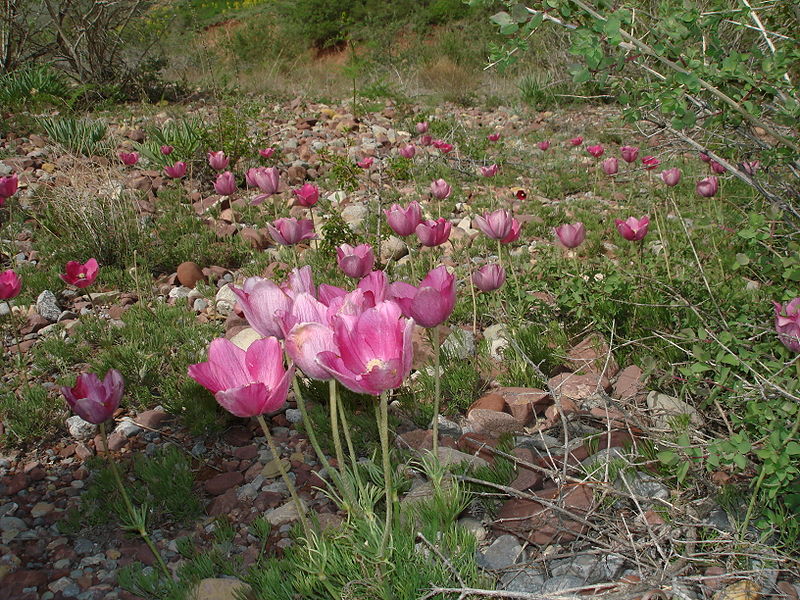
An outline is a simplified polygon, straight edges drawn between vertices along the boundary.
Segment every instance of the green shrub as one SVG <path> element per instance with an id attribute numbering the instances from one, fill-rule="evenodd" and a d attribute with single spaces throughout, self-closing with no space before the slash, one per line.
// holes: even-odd
<path id="1" fill-rule="evenodd" d="M 109 148 L 101 143 L 107 131 L 106 125 L 97 121 L 66 116 L 60 117 L 43 117 L 38 120 L 39 125 L 50 139 L 64 147 L 68 151 L 87 156 L 107 154 Z"/>
<path id="2" fill-rule="evenodd" d="M 62 73 L 44 65 L 23 68 L 0 76 L 0 105 L 6 105 L 12 108 L 24 108 L 29 109 L 41 106 L 65 104 L 71 93 L 66 78 Z"/>

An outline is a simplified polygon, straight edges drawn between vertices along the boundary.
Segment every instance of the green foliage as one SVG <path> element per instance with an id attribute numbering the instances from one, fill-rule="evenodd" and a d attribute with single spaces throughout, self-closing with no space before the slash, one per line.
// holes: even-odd
<path id="1" fill-rule="evenodd" d="M 108 146 L 102 143 L 107 131 L 106 125 L 100 122 L 87 119 L 80 119 L 68 116 L 44 117 L 38 119 L 38 124 L 49 138 L 71 152 L 88 156 L 107 154 L 109 150 Z"/>
<path id="2" fill-rule="evenodd" d="M 44 388 L 38 385 L 33 385 L 29 388 L 20 381 L 11 380 L 8 385 L 4 382 L 0 383 L 0 412 L 3 416 L 5 433 L 0 439 L 0 445 L 24 443 L 40 439 L 50 429 L 50 419 L 52 415 L 52 399 Z M 16 383 L 19 387 L 19 395 L 14 394 L 13 387 Z"/>
<path id="3" fill-rule="evenodd" d="M 31 110 L 41 106 L 54 105 L 62 105 L 66 103 L 71 94 L 68 84 L 63 74 L 48 66 L 42 65 L 33 65 L 0 76 L 0 104 L 11 108 Z"/>
<path id="4" fill-rule="evenodd" d="M 204 140 L 211 136 L 204 122 L 198 119 L 185 117 L 173 120 L 161 127 L 152 126 L 146 127 L 146 142 L 137 145 L 137 150 L 154 165 L 161 167 L 173 164 L 178 161 L 197 162 L 206 158 L 202 154 Z M 162 154 L 160 148 L 164 145 L 174 146 L 173 152 L 169 155 Z"/>
<path id="5" fill-rule="evenodd" d="M 190 427 L 198 429 L 213 426 L 217 417 L 213 398 L 187 378 L 187 366 L 202 359 L 207 344 L 220 333 L 214 324 L 198 324 L 195 315 L 183 305 L 171 306 L 157 303 L 151 310 L 137 303 L 122 315 L 122 327 L 109 327 L 107 321 L 89 316 L 83 317 L 69 338 L 51 337 L 34 346 L 34 363 L 40 372 L 55 374 L 70 383 L 77 366 L 88 362 L 91 372 L 103 374 L 112 367 L 121 372 L 126 383 L 126 392 L 123 402 L 135 408 L 147 408 L 161 402 L 170 412 L 184 417 Z"/>

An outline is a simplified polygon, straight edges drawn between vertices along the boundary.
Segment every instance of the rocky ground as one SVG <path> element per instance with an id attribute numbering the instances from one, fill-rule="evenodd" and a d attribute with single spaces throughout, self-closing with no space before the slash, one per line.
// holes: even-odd
<path id="1" fill-rule="evenodd" d="M 732 547 L 739 539 L 725 510 L 701 491 L 689 492 L 671 485 L 648 458 L 649 440 L 671 435 L 670 419 L 683 414 L 699 429 L 704 417 L 684 401 L 649 389 L 638 365 L 618 365 L 606 338 L 586 331 L 542 389 L 501 387 L 495 380 L 463 416 L 440 420 L 442 462 L 484 466 L 502 459 L 515 464 L 510 485 L 495 485 L 496 512 L 486 511 L 476 501 L 460 520 L 482 541 L 478 564 L 497 578 L 498 589 L 534 595 L 613 593 L 621 583 L 641 583 L 638 597 L 649 598 L 669 587 L 682 600 L 755 600 L 761 596 L 798 600 L 800 588 L 787 565 L 762 559 L 763 569 L 728 570 L 715 563 L 712 549 Z M 187 535 L 201 552 L 215 543 L 216 517 L 227 516 L 236 529 L 228 552 L 246 567 L 258 559 L 261 545 L 248 526 L 262 514 L 272 526 L 266 548 L 278 554 L 292 542 L 289 536 L 296 515 L 275 461 L 284 461 L 306 505 L 317 513 L 322 527 L 334 527 L 343 517 L 320 488 L 326 478 L 304 434 L 296 428 L 301 416 L 292 401 L 269 421 L 282 456 L 272 456 L 255 422 L 240 424 L 214 436 L 193 436 L 174 416 L 157 407 L 141 412 L 119 409 L 108 448 L 119 459 L 152 454 L 170 444 L 190 456 L 206 515 L 187 526 L 160 525 L 150 532 L 171 570 L 184 564 L 175 540 Z M 59 525 L 76 508 L 92 474 L 86 463 L 104 449 L 96 427 L 71 416 L 60 429 L 61 436 L 33 448 L 0 450 L 0 599 L 35 600 L 136 598 L 116 585 L 118 569 L 135 561 L 154 564 L 147 545 L 113 527 L 94 527 L 65 535 Z M 316 117 L 271 116 L 266 136 L 281 140 L 286 188 L 323 176 L 331 166 L 319 158 L 323 148 L 352 160 L 370 155 L 381 156 L 412 135 L 397 128 L 392 106 L 359 121 L 340 108 L 306 105 L 303 112 Z M 40 187 L 72 187 L 84 169 L 115 170 L 112 187 L 145 192 L 137 201 L 141 216 L 153 215 L 159 208 L 159 191 L 170 184 L 159 170 L 138 167 L 121 172 L 107 158 L 60 155 L 45 138 L 6 139 L 3 144 L 17 155 L 0 161 L 0 170 L 19 173 L 23 202 Z M 222 267 L 186 262 L 154 284 L 160 303 L 186 298 L 199 323 L 218 322 L 225 335 L 244 348 L 257 336 L 237 311 L 230 285 L 240 274 Z M 91 297 L 78 292 L 45 290 L 31 307 L 14 307 L 25 319 L 20 346 L 24 354 L 48 335 L 65 335 L 86 314 L 101 315 L 112 328 L 139 297 L 132 291 L 92 290 Z M 195 214 L 224 239 L 238 234 L 255 249 L 273 251 L 265 229 L 236 222 L 233 213 L 246 205 L 245 197 L 231 201 L 208 193 L 198 181 L 184 183 Z M 543 113 L 528 121 L 501 109 L 495 111 L 463 110 L 464 127 L 484 127 L 517 136 L 554 124 L 555 115 Z M 502 368 L 503 351 L 511 341 L 500 323 L 477 334 L 469 326 L 449 329 L 445 344 L 467 360 L 481 338 L 488 343 L 496 368 Z M 348 196 L 335 191 L 330 199 L 350 226 L 358 228 L 367 216 L 368 184 Z M 419 453 L 431 448 L 431 431 L 419 429 L 395 407 L 399 424 L 395 441 L 398 449 Z M 207 580 L 197 595 L 203 600 L 230 598 L 236 580 Z M 463 203 L 452 216 L 455 240 L 475 234 Z M 577 130 L 606 109 L 592 109 L 592 115 L 574 113 L 558 117 L 562 130 Z M 17 264 L 41 260 L 30 237 L 15 239 Z M 121 149 L 145 138 L 136 124 L 115 127 Z M 402 259 L 408 249 L 394 237 L 384 246 L 385 258 Z M 429 493 L 426 480 L 416 475 L 404 503 Z M 420 365 L 429 351 L 421 333 L 415 339 Z M 277 115 L 294 115 L 300 104 L 281 107 Z M 498 450 L 498 440 L 508 434 L 512 447 Z M 455 168 L 472 168 L 471 162 L 455 158 Z M 369 180 L 376 185 L 385 180 L 377 169 Z M 770 556 L 768 544 L 755 546 L 764 558 Z M 398 193 L 411 196 L 415 188 L 410 183 Z M 706 546 L 698 548 L 697 532 L 702 531 Z M 153 120 L 164 123 L 168 115 L 156 114 Z M 196 286 L 202 280 L 216 292 Z M 526 188 L 526 175 L 515 182 Z M 40 383 L 53 390 L 53 380 Z"/>

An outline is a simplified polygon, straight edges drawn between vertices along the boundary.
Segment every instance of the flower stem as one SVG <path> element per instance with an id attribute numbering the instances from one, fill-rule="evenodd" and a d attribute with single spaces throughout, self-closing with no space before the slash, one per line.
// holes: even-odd
<path id="1" fill-rule="evenodd" d="M 438 327 L 434 327 L 431 331 L 434 354 L 434 359 L 435 377 L 434 381 L 435 387 L 433 424 L 432 447 L 433 455 L 438 457 L 438 419 L 440 407 L 441 391 L 441 378 L 440 365 L 441 343 L 441 335 Z"/>
<path id="2" fill-rule="evenodd" d="M 353 468 L 354 475 L 358 486 L 363 495 L 365 491 L 358 467 L 358 462 L 350 434 L 350 430 L 346 415 L 346 411 L 343 403 L 339 400 L 337 403 L 347 446 Z"/>
<path id="3" fill-rule="evenodd" d="M 295 399 L 302 416 L 302 421 L 310 442 L 315 451 L 318 460 L 328 472 L 332 472 L 333 470 L 326 457 L 319 445 L 314 432 L 313 426 L 309 418 L 303 398 L 301 393 L 297 376 L 295 375 L 293 379 L 293 388 Z"/>
<path id="4" fill-rule="evenodd" d="M 157 548 L 151 539 L 144 526 L 143 519 L 139 518 L 135 510 L 122 480 L 121 475 L 111 453 L 106 428 L 104 423 L 100 423 L 100 431 L 105 451 L 109 464 L 132 523 L 136 526 L 138 533 L 148 546 L 156 560 L 168 579 L 173 578 Z"/>
<path id="5" fill-rule="evenodd" d="M 329 403 L 332 435 L 338 467 L 340 471 L 345 465 L 344 456 L 340 436 L 338 421 L 338 411 L 337 406 L 338 402 L 336 384 L 336 379 L 329 379 Z"/>
<path id="6" fill-rule="evenodd" d="M 473 280 L 472 275 L 475 271 L 471 271 L 468 277 L 470 288 L 472 303 L 472 324 L 473 336 L 477 336 L 477 302 L 476 298 L 475 285 Z"/>
<path id="7" fill-rule="evenodd" d="M 381 392 L 380 403 L 380 410 L 376 411 L 382 451 L 382 467 L 384 479 L 386 510 L 385 527 L 381 543 L 380 552 L 380 556 L 384 555 L 391 536 L 392 516 L 393 506 L 391 462 L 389 452 L 388 429 L 388 391 Z"/>
<path id="8" fill-rule="evenodd" d="M 269 447 L 277 466 L 283 480 L 286 485 L 296 509 L 298 513 L 298 517 L 307 536 L 310 531 L 309 524 L 305 516 L 304 507 L 298 495 L 294 485 L 287 473 L 281 461 L 280 454 L 274 442 L 274 440 L 264 419 L 263 415 L 257 415 L 257 419 L 265 435 Z"/>
<path id="9" fill-rule="evenodd" d="M 13 319 L 13 313 L 11 309 L 10 303 L 7 302 L 11 316 L 11 328 L 15 344 L 17 348 L 19 372 L 21 370 L 27 392 L 30 392 L 31 386 L 28 374 L 28 370 L 25 368 L 19 335 Z M 19 321 L 20 325 L 24 325 L 24 319 L 22 316 Z"/>

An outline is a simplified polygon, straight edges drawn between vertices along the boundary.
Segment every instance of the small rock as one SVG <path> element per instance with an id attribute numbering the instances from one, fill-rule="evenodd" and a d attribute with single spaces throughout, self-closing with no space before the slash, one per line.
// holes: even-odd
<path id="1" fill-rule="evenodd" d="M 237 600 L 248 596 L 252 590 L 251 586 L 235 578 L 207 578 L 200 581 L 196 586 L 190 596 L 189 600 Z"/>
<path id="2" fill-rule="evenodd" d="M 467 419 L 472 426 L 475 432 L 484 434 L 495 437 L 508 433 L 518 433 L 522 431 L 522 427 L 518 421 L 512 415 L 502 412 L 484 409 L 472 409 L 469 413 Z"/>
<path id="3" fill-rule="evenodd" d="M 632 474 L 624 471 L 620 471 L 618 480 L 614 484 L 615 488 L 626 493 L 630 489 L 635 494 L 642 497 L 652 499 L 662 499 L 667 500 L 670 496 L 670 489 L 653 476 L 643 472 L 636 472 Z"/>
<path id="4" fill-rule="evenodd" d="M 281 459 L 280 462 L 274 459 L 273 459 L 264 466 L 260 473 L 264 478 L 271 479 L 280 476 L 280 466 L 282 465 L 284 470 L 288 471 L 290 467 L 290 463 L 285 459 Z"/>
<path id="5" fill-rule="evenodd" d="M 69 432 L 72 437 L 78 440 L 84 440 L 89 439 L 95 436 L 98 429 L 97 425 L 86 421 L 76 414 L 66 419 L 66 424 Z"/>
<path id="6" fill-rule="evenodd" d="M 458 524 L 474 535 L 474 536 L 478 542 L 483 541 L 486 537 L 487 533 L 485 528 L 479 520 L 471 517 L 463 517 L 458 520 Z"/>
<path id="7" fill-rule="evenodd" d="M 165 419 L 169 418 L 168 413 L 158 409 L 153 409 L 141 413 L 136 417 L 135 421 L 146 428 L 151 429 L 158 429 Z"/>
<path id="8" fill-rule="evenodd" d="M 440 414 L 437 416 L 438 428 L 440 436 L 449 436 L 457 439 L 462 435 L 463 431 L 461 426 Z"/>
<path id="9" fill-rule="evenodd" d="M 180 264 L 177 269 L 177 279 L 181 285 L 187 288 L 193 289 L 198 281 L 204 281 L 206 278 L 199 266 L 195 262 L 187 261 Z"/>
<path id="10" fill-rule="evenodd" d="M 285 412 L 285 416 L 287 421 L 294 424 L 301 423 L 302 421 L 302 412 L 298 409 L 287 409 Z"/>
<path id="11" fill-rule="evenodd" d="M 503 324 L 499 323 L 486 328 L 482 334 L 489 348 L 490 357 L 496 360 L 503 360 L 503 354 L 509 344 L 508 340 L 509 334 L 507 327 Z"/>
<path id="12" fill-rule="evenodd" d="M 471 331 L 465 329 L 457 328 L 449 334 L 442 345 L 442 349 L 452 357 L 461 360 L 467 359 L 475 354 L 475 338 Z"/>
<path id="13" fill-rule="evenodd" d="M 271 510 L 265 515 L 269 523 L 275 526 L 283 525 L 298 519 L 299 517 L 294 502 L 290 501 L 282 506 Z"/>
<path id="14" fill-rule="evenodd" d="M 583 581 L 580 578 L 573 575 L 561 575 L 546 580 L 541 589 L 542 595 L 555 594 L 564 590 L 579 588 L 585 585 Z"/>
<path id="15" fill-rule="evenodd" d="M 139 433 L 142 429 L 129 417 L 123 417 L 117 425 L 114 430 L 114 432 L 125 436 L 126 437 L 130 437 Z"/>
<path id="16" fill-rule="evenodd" d="M 487 548 L 483 552 L 478 554 L 477 559 L 478 564 L 484 568 L 491 570 L 498 570 L 507 568 L 515 564 L 520 558 L 523 552 L 523 548 L 519 541 L 515 536 L 506 534 L 499 537 Z"/>
<path id="17" fill-rule="evenodd" d="M 52 323 L 57 322 L 62 311 L 58 304 L 55 294 L 49 290 L 43 290 L 37 298 L 36 305 L 38 314 Z"/>
<path id="18" fill-rule="evenodd" d="M 204 486 L 207 492 L 212 495 L 218 495 L 222 494 L 231 488 L 243 482 L 244 478 L 242 473 L 236 471 L 232 471 L 219 474 L 207 480 L 204 484 Z"/>
<path id="19" fill-rule="evenodd" d="M 177 286 L 179 287 L 172 288 L 169 292 L 168 297 L 172 299 L 182 299 L 187 298 L 192 289 L 184 286 Z"/>
<path id="20" fill-rule="evenodd" d="M 4 516 L 0 518 L 0 531 L 4 532 L 13 531 L 24 531 L 28 529 L 27 524 L 21 518 L 10 516 Z"/>
<path id="21" fill-rule="evenodd" d="M 455 465 L 463 463 L 467 463 L 470 468 L 476 468 L 488 466 L 488 462 L 479 456 L 474 456 L 446 446 L 439 446 L 437 453 L 441 465 L 446 466 Z"/>
<path id="22" fill-rule="evenodd" d="M 230 341 L 242 350 L 247 350 L 252 343 L 257 340 L 263 338 L 260 334 L 250 327 L 247 327 L 234 335 Z"/>
<path id="23" fill-rule="evenodd" d="M 228 283 L 220 287 L 215 297 L 215 307 L 218 313 L 223 316 L 227 316 L 230 315 L 239 298 L 236 295 L 231 289 L 231 284 Z"/>
<path id="24" fill-rule="evenodd" d="M 501 579 L 501 588 L 505 591 L 532 594 L 540 594 L 546 577 L 536 568 L 526 568 L 522 570 L 511 570 L 505 573 Z"/>
<path id="25" fill-rule="evenodd" d="M 345 223 L 353 230 L 358 230 L 364 222 L 370 212 L 364 204 L 358 204 L 349 204 L 341 211 L 341 216 Z"/>
<path id="26" fill-rule="evenodd" d="M 43 502 L 39 502 L 31 508 L 31 517 L 36 518 L 42 517 L 48 514 L 54 510 L 54 505 L 50 503 Z"/>
<path id="27" fill-rule="evenodd" d="M 688 415 L 690 423 L 698 427 L 703 427 L 704 421 L 697 410 L 682 400 L 652 390 L 648 395 L 646 400 L 648 408 L 653 412 L 653 420 L 657 427 L 667 429 L 671 428 L 670 422 L 676 417 L 683 415 Z"/>

